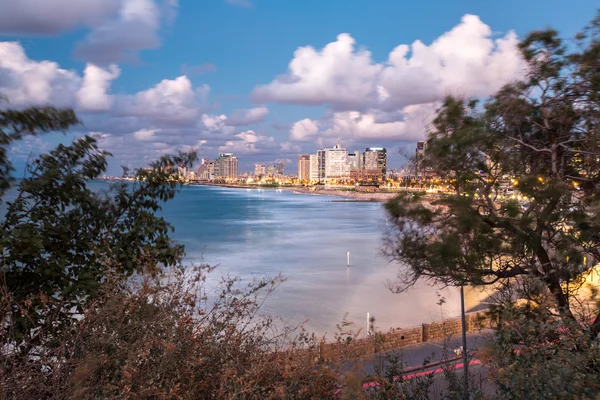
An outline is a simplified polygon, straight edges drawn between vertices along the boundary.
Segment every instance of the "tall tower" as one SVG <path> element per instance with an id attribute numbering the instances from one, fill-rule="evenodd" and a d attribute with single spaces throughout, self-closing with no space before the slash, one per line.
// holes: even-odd
<path id="1" fill-rule="evenodd" d="M 302 155 L 298 155 L 298 177 L 300 181 L 306 180 L 310 180 L 310 155 L 306 154 L 300 154 Z"/>
<path id="2" fill-rule="evenodd" d="M 415 175 L 418 176 L 423 176 L 424 174 L 423 161 L 427 147 L 427 143 L 424 141 L 418 141 L 415 153 Z"/>
<path id="3" fill-rule="evenodd" d="M 318 150 L 317 153 L 318 176 L 318 180 L 320 181 L 326 178 L 326 151 L 324 150 Z"/>

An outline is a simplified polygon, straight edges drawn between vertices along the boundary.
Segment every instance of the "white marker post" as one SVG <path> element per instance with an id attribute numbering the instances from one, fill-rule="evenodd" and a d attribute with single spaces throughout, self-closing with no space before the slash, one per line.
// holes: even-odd
<path id="1" fill-rule="evenodd" d="M 347 267 L 351 266 L 350 265 L 350 252 L 347 252 Z"/>
<path id="2" fill-rule="evenodd" d="M 370 314 L 371 313 L 367 312 L 367 334 L 369 335 L 371 334 L 370 327 Z"/>

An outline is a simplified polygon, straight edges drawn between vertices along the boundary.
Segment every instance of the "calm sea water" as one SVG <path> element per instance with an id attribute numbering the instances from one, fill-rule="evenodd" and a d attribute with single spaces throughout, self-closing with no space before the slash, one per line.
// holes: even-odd
<path id="1" fill-rule="evenodd" d="M 164 209 L 164 215 L 175 227 L 175 238 L 186 246 L 187 260 L 218 265 L 214 278 L 228 274 L 248 279 L 281 274 L 287 279 L 264 304 L 263 312 L 278 316 L 292 324 L 305 321 L 307 330 L 332 336 L 345 314 L 361 328 L 366 326 L 367 311 L 376 318 L 376 326 L 382 329 L 411 326 L 448 316 L 459 315 L 459 299 L 455 290 L 438 290 L 422 284 L 403 294 L 393 294 L 386 287 L 386 281 L 395 277 L 400 266 L 389 262 L 381 252 L 386 221 L 381 203 L 340 202 L 338 197 L 301 194 L 283 190 L 234 189 L 202 186 L 186 186 Z M 438 292 L 447 300 L 442 309 L 438 304 Z M 350 252 L 351 266 L 347 268 L 347 252 Z"/>
<path id="2" fill-rule="evenodd" d="M 184 186 L 176 197 L 165 205 L 162 213 L 175 227 L 174 238 L 186 247 L 187 261 L 219 266 L 207 282 L 214 285 L 224 275 L 238 276 L 245 280 L 275 276 L 281 273 L 287 280 L 265 302 L 262 311 L 281 318 L 289 324 L 304 322 L 307 330 L 332 338 L 337 326 L 347 314 L 347 320 L 354 321 L 356 329 L 366 327 L 367 313 L 375 318 L 375 325 L 380 329 L 415 326 L 425 322 L 458 315 L 460 302 L 458 292 L 453 289 L 440 290 L 421 283 L 405 293 L 393 294 L 386 287 L 386 281 L 394 278 L 401 265 L 389 262 L 381 252 L 386 219 L 381 203 L 341 202 L 339 197 L 299 194 L 290 191 L 269 189 L 235 189 L 201 186 Z M 108 182 L 92 182 L 92 186 L 98 189 L 108 187 Z M 15 195 L 13 189 L 5 197 L 9 202 Z M 446 301 L 442 308 L 438 304 L 440 294 Z M 347 268 L 347 252 L 351 253 L 351 266 Z"/>

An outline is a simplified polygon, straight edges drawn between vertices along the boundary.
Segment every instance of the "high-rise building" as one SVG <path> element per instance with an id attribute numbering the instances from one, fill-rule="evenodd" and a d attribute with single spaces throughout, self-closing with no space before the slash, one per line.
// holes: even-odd
<path id="1" fill-rule="evenodd" d="M 284 175 L 284 162 L 282 161 L 276 163 L 277 174 L 282 175 Z"/>
<path id="2" fill-rule="evenodd" d="M 348 153 L 347 157 L 347 161 L 349 170 L 357 169 L 361 169 L 362 165 L 361 154 L 358 150 L 352 153 Z"/>
<path id="3" fill-rule="evenodd" d="M 208 160 L 204 159 L 202 159 L 202 163 L 200 165 L 196 170 L 196 172 L 198 179 L 205 180 L 209 180 L 214 178 L 214 163 Z"/>
<path id="4" fill-rule="evenodd" d="M 256 177 L 260 177 L 266 175 L 267 171 L 267 169 L 265 164 L 256 163 L 255 165 L 254 163 L 254 176 Z"/>
<path id="5" fill-rule="evenodd" d="M 298 179 L 301 181 L 306 180 L 310 180 L 310 155 L 306 154 L 301 154 L 303 155 L 298 155 Z"/>
<path id="6" fill-rule="evenodd" d="M 418 176 L 423 176 L 425 173 L 423 166 L 423 158 L 424 158 L 427 147 L 427 143 L 424 141 L 419 141 L 418 140 L 417 145 L 415 152 L 415 175 Z"/>
<path id="7" fill-rule="evenodd" d="M 363 162 L 362 169 L 367 170 L 380 170 L 383 179 L 385 177 L 387 169 L 387 157 L 385 148 L 378 148 L 374 147 L 372 148 L 367 148 L 363 154 Z"/>
<path id="8" fill-rule="evenodd" d="M 238 159 L 231 153 L 221 153 L 217 159 L 214 164 L 214 174 L 216 178 L 229 178 L 233 179 L 237 178 L 238 174 Z"/>
<path id="9" fill-rule="evenodd" d="M 326 151 L 324 150 L 318 150 L 317 153 L 318 175 L 317 180 L 321 181 L 322 180 L 326 178 Z"/>
<path id="10" fill-rule="evenodd" d="M 269 165 L 267 168 L 267 174 L 272 177 L 275 176 L 276 172 L 276 167 L 272 165 Z"/>
<path id="11" fill-rule="evenodd" d="M 319 167 L 318 158 L 318 154 L 311 154 L 309 158 L 310 169 L 310 173 L 309 177 L 310 181 L 318 181 L 319 179 L 319 170 L 318 165 Z"/>
<path id="12" fill-rule="evenodd" d="M 347 162 L 348 155 L 347 150 L 342 145 L 338 143 L 333 148 L 325 149 L 325 179 L 348 179 L 350 174 L 349 175 L 348 160 Z"/>

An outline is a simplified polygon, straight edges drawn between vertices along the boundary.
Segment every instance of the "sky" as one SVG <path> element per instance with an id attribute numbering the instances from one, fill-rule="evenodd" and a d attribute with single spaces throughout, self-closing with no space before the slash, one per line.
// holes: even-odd
<path id="1" fill-rule="evenodd" d="M 525 70 L 515 45 L 530 31 L 552 27 L 569 39 L 593 18 L 599 4 L 594 0 L 507 0 L 501 1 L 453 0 L 231 0 L 0 0 L 0 93 L 9 98 L 0 107 L 20 108 L 45 105 L 74 108 L 83 123 L 67 132 L 26 139 L 12 145 L 8 154 L 19 172 L 27 160 L 82 135 L 96 136 L 100 146 L 112 153 L 108 173 L 120 174 L 120 166 L 143 167 L 164 153 L 195 149 L 202 158 L 214 159 L 222 152 L 233 152 L 239 159 L 240 171 L 251 171 L 254 163 L 285 162 L 287 172 L 296 173 L 297 154 L 311 153 L 339 142 L 351 151 L 372 147 L 388 148 L 388 168 L 401 168 L 406 161 L 404 155 L 413 153 L 416 141 L 425 138 L 427 125 L 443 97 L 450 94 L 485 99 L 505 84 L 522 78 Z"/>

